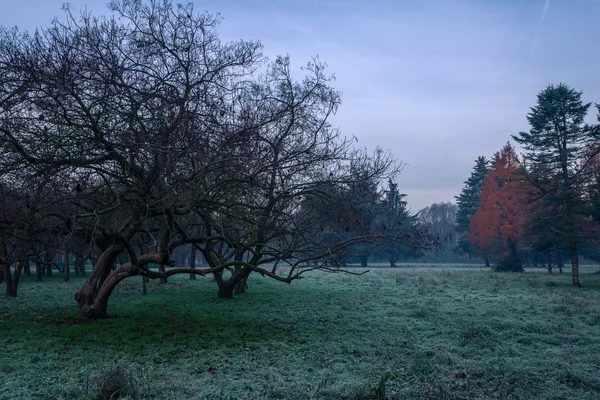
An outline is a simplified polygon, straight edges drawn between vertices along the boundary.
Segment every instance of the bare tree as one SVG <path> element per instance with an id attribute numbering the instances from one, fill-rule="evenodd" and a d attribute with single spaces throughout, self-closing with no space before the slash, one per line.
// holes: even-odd
<path id="1" fill-rule="evenodd" d="M 309 262 L 340 251 L 355 243 L 382 237 L 381 233 L 348 237 L 332 242 L 319 241 L 306 230 L 313 218 L 299 210 L 303 201 L 325 183 L 348 188 L 359 172 L 376 182 L 395 174 L 398 165 L 390 154 L 378 151 L 373 155 L 352 149 L 352 140 L 345 138 L 327 122 L 340 103 L 340 95 L 332 86 L 324 65 L 316 59 L 306 65 L 302 81 L 292 79 L 289 57 L 280 57 L 270 63 L 262 56 L 259 42 L 243 41 L 223 44 L 216 33 L 220 17 L 195 13 L 192 5 L 172 7 L 169 2 L 123 0 L 110 2 L 111 17 L 74 16 L 67 8 L 65 23 L 57 21 L 32 35 L 2 28 L 0 32 L 0 121 L 1 173 L 20 179 L 45 173 L 60 190 L 56 207 L 57 228 L 63 237 L 77 237 L 100 253 L 84 285 L 75 295 L 81 319 L 107 317 L 107 301 L 119 281 L 137 275 L 153 279 L 165 279 L 176 274 L 214 274 L 221 297 L 231 297 L 234 291 L 242 292 L 249 274 L 255 272 L 289 283 L 307 271 L 325 266 L 300 267 Z M 148 264 L 172 266 L 171 253 L 178 247 L 191 245 L 201 252 L 209 266 L 203 268 L 179 267 L 154 272 Z M 117 258 L 124 255 L 129 259 L 113 270 Z M 232 270 L 232 275 L 224 280 L 223 270 Z"/>

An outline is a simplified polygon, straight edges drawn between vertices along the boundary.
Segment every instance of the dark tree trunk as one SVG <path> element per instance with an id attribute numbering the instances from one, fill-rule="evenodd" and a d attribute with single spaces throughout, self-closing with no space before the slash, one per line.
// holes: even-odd
<path id="1" fill-rule="evenodd" d="M 27 277 L 31 277 L 31 273 L 30 264 L 29 260 L 26 260 L 24 265 L 24 269 L 23 271 Z"/>
<path id="2" fill-rule="evenodd" d="M 396 259 L 394 258 L 390 258 L 390 266 L 391 268 L 395 268 L 396 266 Z"/>
<path id="3" fill-rule="evenodd" d="M 36 276 L 35 279 L 37 282 L 41 282 L 43 273 L 42 272 L 42 265 L 38 262 L 36 262 L 35 265 Z"/>
<path id="4" fill-rule="evenodd" d="M 107 279 L 111 272 L 115 270 L 115 266 L 116 260 L 114 260 L 110 265 L 103 269 L 99 280 L 98 283 L 98 287 L 102 285 L 105 280 Z"/>
<path id="5" fill-rule="evenodd" d="M 236 294 L 244 293 L 247 288 L 247 280 L 249 273 L 240 279 L 234 284 L 234 288 Z M 240 248 L 235 251 L 235 261 L 239 262 L 243 261 L 244 249 Z M 231 280 L 233 280 L 234 276 L 240 275 L 243 271 L 243 267 L 240 265 L 236 265 Z"/>
<path id="6" fill-rule="evenodd" d="M 549 252 L 547 254 L 547 265 L 548 273 L 551 274 L 552 274 L 552 254 L 553 253 Z"/>
<path id="7" fill-rule="evenodd" d="M 124 246 L 120 244 L 113 244 L 107 248 L 101 253 L 82 288 L 75 294 L 75 299 L 79 305 L 79 317 L 82 319 L 94 319 L 106 317 L 106 304 L 100 304 L 96 302 L 97 295 L 108 279 L 109 275 L 117 257 L 122 250 Z"/>
<path id="8" fill-rule="evenodd" d="M 244 293 L 248 286 L 247 285 L 247 281 L 249 274 L 246 275 L 246 276 L 242 278 L 236 283 L 234 287 L 235 293 L 239 294 Z M 237 275 L 242 273 L 242 267 L 240 266 L 236 266 L 235 270 L 235 274 Z"/>
<path id="9" fill-rule="evenodd" d="M 137 275 L 137 269 L 133 267 L 120 266 L 115 272 L 110 275 L 98 290 L 91 303 L 83 309 L 80 309 L 80 317 L 87 319 L 102 319 L 107 317 L 107 306 L 109 298 L 117 284 L 121 282 L 125 278 Z"/>
<path id="10" fill-rule="evenodd" d="M 75 255 L 74 270 L 77 276 L 81 276 L 85 275 L 85 258 L 83 254 L 79 252 L 76 252 Z"/>
<path id="11" fill-rule="evenodd" d="M 161 284 L 165 284 L 169 282 L 168 281 L 166 277 L 160 277 L 159 280 Z M 164 264 L 159 264 L 158 267 L 158 271 L 161 272 L 165 272 L 165 268 Z"/>
<path id="12" fill-rule="evenodd" d="M 70 278 L 70 274 L 69 257 L 68 248 L 65 246 L 63 250 L 63 278 L 64 282 L 68 282 Z"/>
<path id="13" fill-rule="evenodd" d="M 142 291 L 143 295 L 146 295 L 147 293 L 147 288 L 148 278 L 146 276 L 142 276 Z"/>
<path id="14" fill-rule="evenodd" d="M 563 262 L 562 254 L 561 252 L 557 252 L 557 261 L 560 275 L 561 274 L 563 273 L 564 260 Z"/>
<path id="15" fill-rule="evenodd" d="M 25 262 L 21 262 L 15 266 L 14 271 L 14 277 L 11 273 L 10 265 L 5 264 L 3 268 L 4 270 L 5 289 L 5 293 L 7 297 L 17 297 L 19 279 L 24 267 Z"/>
<path id="16" fill-rule="evenodd" d="M 190 263 L 190 268 L 195 269 L 196 263 L 196 252 L 197 250 L 195 246 L 193 244 L 191 249 L 190 256 L 190 260 L 189 265 Z M 190 275 L 190 279 L 192 280 L 196 280 L 196 274 L 192 273 Z"/>
<path id="17" fill-rule="evenodd" d="M 93 252 L 90 252 L 88 257 L 90 261 L 92 268 L 96 263 L 97 259 L 94 254 Z"/>
<path id="18" fill-rule="evenodd" d="M 241 282 L 246 280 L 249 275 L 252 271 L 249 268 L 243 267 L 242 268 L 239 273 L 235 274 L 229 279 L 226 281 L 222 281 L 222 285 L 219 286 L 218 295 L 219 298 L 232 298 L 234 290 L 237 284 Z"/>
<path id="19" fill-rule="evenodd" d="M 572 274 L 572 285 L 575 286 L 579 287 L 580 285 L 579 274 L 579 270 L 578 249 L 578 245 L 577 243 L 573 243 L 571 247 L 571 252 Z"/>
<path id="20" fill-rule="evenodd" d="M 0 265 L 0 283 L 4 283 L 5 277 L 5 272 L 4 268 L 6 268 L 2 265 Z"/>
<path id="21" fill-rule="evenodd" d="M 48 277 L 52 277 L 52 266 L 51 257 L 46 254 L 44 257 L 45 263 L 45 276 Z"/>
<path id="22" fill-rule="evenodd" d="M 362 256 L 364 257 L 360 257 L 361 268 L 367 268 L 368 266 L 368 257 L 366 256 Z"/>
<path id="23" fill-rule="evenodd" d="M 489 258 L 487 257 L 485 257 L 485 267 L 488 267 L 489 269 L 490 265 Z"/>
<path id="24" fill-rule="evenodd" d="M 4 273 L 5 291 L 5 296 L 8 297 L 15 297 L 16 295 L 17 294 L 13 295 L 13 294 L 12 288 L 13 289 L 11 272 L 9 264 L 4 264 L 2 267 Z"/>

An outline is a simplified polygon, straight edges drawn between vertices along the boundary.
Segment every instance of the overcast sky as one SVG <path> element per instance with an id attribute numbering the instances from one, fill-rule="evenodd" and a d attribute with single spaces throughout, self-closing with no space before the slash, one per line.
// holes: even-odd
<path id="1" fill-rule="evenodd" d="M 414 211 L 435 202 L 455 200 L 478 155 L 490 156 L 509 140 L 511 135 L 527 129 L 526 113 L 535 103 L 537 93 L 549 84 L 565 83 L 584 92 L 584 101 L 600 102 L 600 0 L 230 0 L 194 1 L 197 10 L 221 13 L 224 18 L 221 28 L 222 40 L 258 39 L 264 44 L 264 53 L 271 58 L 279 54 L 289 54 L 296 67 L 317 56 L 328 64 L 330 72 L 336 74 L 335 86 L 343 92 L 343 103 L 333 121 L 345 135 L 358 137 L 360 145 L 372 149 L 377 145 L 392 151 L 406 166 L 398 180 L 401 191 L 408 194 L 408 203 Z M 54 16 L 61 16 L 62 0 L 1 0 L 0 25 L 29 29 L 48 24 Z M 72 0 L 71 4 L 75 10 L 86 7 L 96 13 L 106 13 L 107 0 Z M 590 114 L 589 121 L 595 121 L 595 114 Z"/>

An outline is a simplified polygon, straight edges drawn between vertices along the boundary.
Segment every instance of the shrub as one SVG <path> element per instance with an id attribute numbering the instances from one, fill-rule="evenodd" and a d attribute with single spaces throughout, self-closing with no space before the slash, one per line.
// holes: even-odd
<path id="1" fill-rule="evenodd" d="M 524 272 L 523 267 L 521 259 L 519 257 L 511 256 L 507 256 L 498 262 L 493 268 L 494 271 L 499 272 Z"/>

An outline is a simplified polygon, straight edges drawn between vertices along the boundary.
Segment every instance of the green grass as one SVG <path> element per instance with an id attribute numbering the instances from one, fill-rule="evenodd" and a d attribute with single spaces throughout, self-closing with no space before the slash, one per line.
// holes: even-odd
<path id="1" fill-rule="evenodd" d="M 117 289 L 108 307 L 113 319 L 75 325 L 71 319 L 78 311 L 72 296 L 83 281 L 61 282 L 59 276 L 39 284 L 26 278 L 17 299 L 0 299 L 0 399 L 97 399 L 103 382 L 115 382 L 120 375 L 131 390 L 129 398 L 176 399 L 599 399 L 600 388 L 600 275 L 583 274 L 584 288 L 571 288 L 569 274 L 550 276 L 538 270 L 519 274 L 497 274 L 475 269 L 398 269 L 377 269 L 364 276 L 317 273 L 288 286 L 256 275 L 249 279 L 249 291 L 230 300 L 216 299 L 216 284 L 205 277 L 193 282 L 180 275 L 165 286 L 151 281 L 148 295 L 142 296 L 140 279 L 127 280 Z"/>

